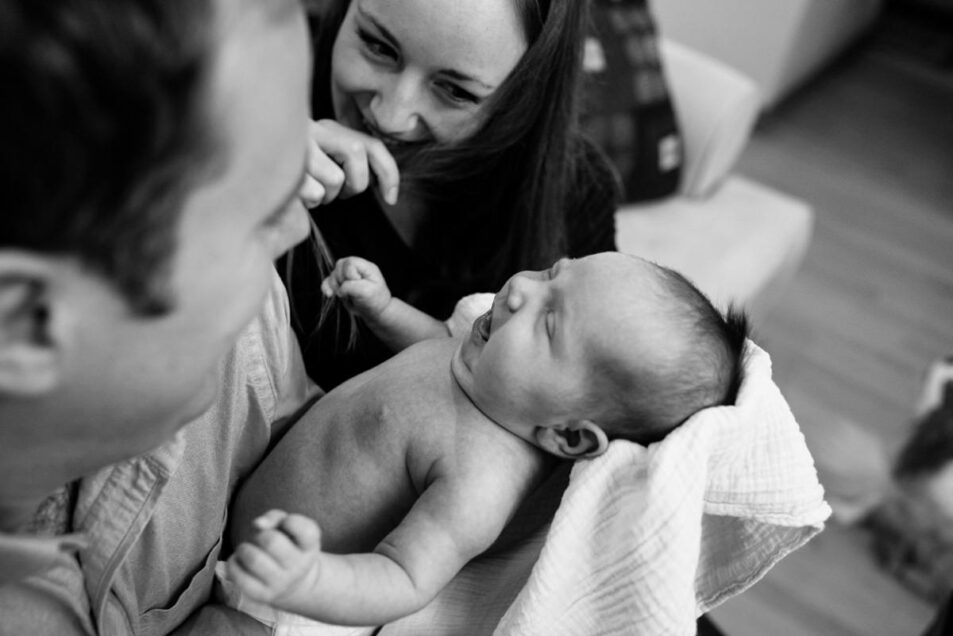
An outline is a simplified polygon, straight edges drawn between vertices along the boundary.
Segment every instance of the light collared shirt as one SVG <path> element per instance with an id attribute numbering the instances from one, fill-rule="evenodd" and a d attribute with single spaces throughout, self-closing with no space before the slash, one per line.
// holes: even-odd
<path id="1" fill-rule="evenodd" d="M 79 483 L 72 520 L 73 535 L 46 537 L 0 535 L 0 572 L 17 567 L 22 573 L 46 569 L 44 573 L 0 586 L 0 634 L 164 634 L 170 632 L 209 601 L 230 499 L 239 480 L 251 472 L 280 434 L 321 392 L 306 376 L 297 343 L 291 330 L 287 294 L 276 276 L 262 313 L 246 328 L 221 367 L 221 388 L 213 407 L 178 432 L 174 439 L 148 454 L 108 467 Z M 76 552 L 77 542 L 87 546 Z"/>

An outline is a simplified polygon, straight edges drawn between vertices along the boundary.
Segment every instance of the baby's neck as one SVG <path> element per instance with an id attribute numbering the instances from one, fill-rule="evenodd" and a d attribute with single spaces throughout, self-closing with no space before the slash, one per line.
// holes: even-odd
<path id="1" fill-rule="evenodd" d="M 449 393 L 451 404 L 446 405 L 453 409 L 455 418 L 472 426 L 483 424 L 497 428 L 508 436 L 530 446 L 536 447 L 514 433 L 481 410 L 471 397 L 457 381 L 451 370 L 451 362 L 460 344 L 460 340 L 447 338 L 423 341 L 401 352 L 393 361 L 400 364 L 389 368 L 378 367 L 386 376 L 399 377 L 405 373 L 411 373 L 415 376 L 413 385 L 423 387 L 437 395 Z"/>
<path id="2" fill-rule="evenodd" d="M 473 398 L 468 394 L 466 390 L 457 380 L 455 375 L 451 372 L 452 382 L 452 390 L 454 394 L 460 396 L 454 400 L 465 405 L 472 413 L 474 417 L 493 425 L 507 436 L 519 441 L 524 444 L 533 448 L 539 452 L 548 456 L 551 455 L 544 451 L 534 444 L 513 432 L 510 428 L 504 425 L 482 410 Z M 533 430 L 532 422 L 528 425 L 521 427 L 527 430 Z"/>

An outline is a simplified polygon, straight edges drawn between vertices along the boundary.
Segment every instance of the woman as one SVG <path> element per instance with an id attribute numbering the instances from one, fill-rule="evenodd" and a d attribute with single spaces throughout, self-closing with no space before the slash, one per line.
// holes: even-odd
<path id="1" fill-rule="evenodd" d="M 545 268 L 563 255 L 576 256 L 614 249 L 614 216 L 618 189 L 613 173 L 599 151 L 578 132 L 577 97 L 587 16 L 584 0 L 332 0 L 316 26 L 313 96 L 313 152 L 306 191 L 318 206 L 311 214 L 334 258 L 356 254 L 378 264 L 394 295 L 440 319 L 446 318 L 462 295 L 498 288 L 514 271 Z M 347 314 L 332 311 L 322 325 L 321 271 L 308 246 L 293 254 L 292 267 L 282 269 L 292 297 L 298 333 L 310 375 L 326 389 L 388 357 L 391 352 L 362 328 L 349 349 Z"/>

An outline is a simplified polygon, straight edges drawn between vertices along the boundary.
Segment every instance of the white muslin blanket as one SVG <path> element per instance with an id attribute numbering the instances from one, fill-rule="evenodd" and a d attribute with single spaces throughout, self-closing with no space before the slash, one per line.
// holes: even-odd
<path id="1" fill-rule="evenodd" d="M 380 634 L 443 634 L 515 636 L 554 636 L 694 634 L 696 617 L 754 584 L 778 561 L 822 530 L 830 511 L 802 433 L 772 377 L 770 356 L 749 340 L 746 351 L 745 375 L 735 406 L 710 408 L 698 413 L 660 442 L 646 447 L 625 441 L 613 441 L 602 457 L 577 463 L 551 524 L 513 550 L 470 563 L 431 605 L 417 614 L 383 628 Z"/>

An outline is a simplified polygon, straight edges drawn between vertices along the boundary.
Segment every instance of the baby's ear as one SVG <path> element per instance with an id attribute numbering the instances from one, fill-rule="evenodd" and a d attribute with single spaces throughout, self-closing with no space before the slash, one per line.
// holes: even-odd
<path id="1" fill-rule="evenodd" d="M 604 453 L 608 446 L 608 438 L 603 429 L 595 423 L 589 420 L 576 420 L 566 426 L 558 427 L 538 427 L 535 431 L 536 442 L 542 449 L 556 456 L 572 460 L 596 457 Z"/>

